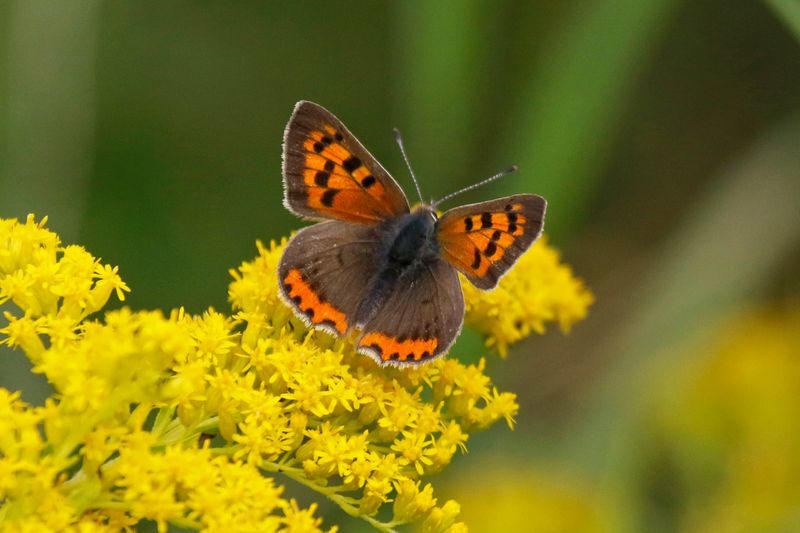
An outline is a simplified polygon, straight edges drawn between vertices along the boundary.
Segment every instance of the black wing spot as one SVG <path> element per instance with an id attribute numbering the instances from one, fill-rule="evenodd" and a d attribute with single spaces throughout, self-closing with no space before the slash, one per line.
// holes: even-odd
<path id="1" fill-rule="evenodd" d="M 323 143 L 319 142 L 315 142 L 313 146 L 313 148 L 316 153 L 320 153 L 324 150 L 325 146 Z"/>
<path id="2" fill-rule="evenodd" d="M 509 213 L 507 214 L 508 222 L 512 224 L 516 222 L 517 220 L 517 214 L 513 213 Z"/>
<path id="3" fill-rule="evenodd" d="M 495 230 L 492 235 L 491 237 L 492 241 L 498 241 L 500 238 L 502 234 L 503 233 L 499 230 Z"/>
<path id="4" fill-rule="evenodd" d="M 284 289 L 288 295 L 292 290 L 292 285 L 287 283 L 285 283 L 284 285 Z"/>
<path id="5" fill-rule="evenodd" d="M 335 140 L 341 142 L 343 139 L 344 138 L 342 134 L 338 132 L 336 132 L 334 136 Z"/>
<path id="6" fill-rule="evenodd" d="M 326 160 L 326 161 L 324 165 L 324 170 L 328 172 L 332 172 L 333 171 L 335 167 L 335 163 L 334 162 L 330 160 Z"/>
<path id="7" fill-rule="evenodd" d="M 291 300 L 296 304 L 299 306 L 302 301 L 302 300 L 301 296 L 297 295 L 291 298 Z"/>
<path id="8" fill-rule="evenodd" d="M 481 216 L 482 229 L 486 228 L 490 228 L 492 225 L 492 218 L 491 213 L 487 212 L 483 212 Z"/>
<path id="9" fill-rule="evenodd" d="M 468 232 L 472 230 L 473 226 L 473 222 L 471 217 L 466 217 L 464 220 L 465 227 L 465 231 Z"/>
<path id="10" fill-rule="evenodd" d="M 330 177 L 330 173 L 326 171 L 318 171 L 315 175 L 315 184 L 320 187 L 327 187 L 329 178 Z"/>
<path id="11" fill-rule="evenodd" d="M 431 357 L 431 353 L 428 351 L 424 351 L 421 355 L 420 360 L 424 360 L 429 358 Z"/>
<path id="12" fill-rule="evenodd" d="M 480 267 L 481 261 L 481 256 L 479 251 L 476 246 L 474 253 L 474 259 L 473 263 L 471 267 L 473 269 L 477 269 Z"/>
<path id="13" fill-rule="evenodd" d="M 395 353 L 390 354 L 388 358 L 388 359 L 393 360 L 399 360 L 400 356 L 401 355 L 397 352 L 393 352 Z"/>
<path id="14" fill-rule="evenodd" d="M 308 317 L 308 318 L 313 320 L 315 313 L 314 309 L 312 308 L 307 308 L 304 312 Z"/>
<path id="15" fill-rule="evenodd" d="M 511 211 L 513 208 L 512 204 L 507 204 L 504 209 L 506 210 L 504 211 Z"/>
<path id="16" fill-rule="evenodd" d="M 343 167 L 348 173 L 352 173 L 362 165 L 361 160 L 355 156 L 351 156 L 343 162 Z"/>
<path id="17" fill-rule="evenodd" d="M 364 188 L 368 189 L 369 188 L 376 183 L 376 179 L 373 175 L 367 175 L 361 182 L 361 184 Z"/>
<path id="18" fill-rule="evenodd" d="M 332 144 L 333 142 L 333 140 L 330 136 L 324 135 L 321 140 L 326 146 Z"/>
<path id="19" fill-rule="evenodd" d="M 334 198 L 339 191 L 338 189 L 327 189 L 323 194 L 320 201 L 322 205 L 328 207 L 332 207 L 333 205 Z"/>
<path id="20" fill-rule="evenodd" d="M 512 234 L 514 234 L 516 231 L 518 227 L 516 224 L 512 223 L 511 222 L 508 226 L 508 232 Z"/>
<path id="21" fill-rule="evenodd" d="M 317 324 L 327 326 L 333 329 L 336 329 L 336 325 L 335 322 L 329 319 L 325 319 L 320 322 Z"/>
<path id="22" fill-rule="evenodd" d="M 490 241 L 487 245 L 484 251 L 484 255 L 485 254 L 487 258 L 491 258 L 494 255 L 497 250 L 497 248 L 496 244 L 492 241 Z"/>

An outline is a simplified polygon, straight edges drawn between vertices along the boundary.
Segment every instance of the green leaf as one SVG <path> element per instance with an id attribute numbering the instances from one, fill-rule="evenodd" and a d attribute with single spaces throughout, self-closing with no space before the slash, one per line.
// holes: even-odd
<path id="1" fill-rule="evenodd" d="M 785 24 L 797 39 L 800 41 L 800 0 L 766 0 L 766 3 L 775 11 L 777 15 Z"/>
<path id="2" fill-rule="evenodd" d="M 542 47 L 543 60 L 538 64 L 530 60 L 532 73 L 520 72 L 521 83 L 505 130 L 506 138 L 501 150 L 519 164 L 526 191 L 542 194 L 549 202 L 547 231 L 557 239 L 579 228 L 587 206 L 600 184 L 604 161 L 614 138 L 615 128 L 637 74 L 652 48 L 672 20 L 671 15 L 680 2 L 673 0 L 601 0 L 577 3 L 552 37 Z M 504 184 L 508 191 L 521 189 L 516 177 Z"/>

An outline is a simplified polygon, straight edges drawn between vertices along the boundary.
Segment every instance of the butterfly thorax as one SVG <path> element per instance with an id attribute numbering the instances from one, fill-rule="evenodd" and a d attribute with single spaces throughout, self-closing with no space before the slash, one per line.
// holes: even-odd
<path id="1" fill-rule="evenodd" d="M 388 267 L 402 268 L 436 253 L 436 243 L 434 234 L 436 219 L 434 212 L 426 206 L 422 206 L 415 211 L 400 218 L 392 223 L 393 227 L 388 232 L 390 240 L 388 252 Z"/>
<path id="2" fill-rule="evenodd" d="M 374 316 L 401 278 L 417 276 L 419 271 L 428 269 L 431 262 L 439 261 L 438 244 L 435 237 L 436 215 L 429 206 L 422 206 L 413 212 L 388 221 L 378 230 L 381 236 L 384 253 L 378 254 L 384 258 L 382 264 L 376 265 L 375 276 L 366 282 L 370 288 L 369 294 L 361 303 L 356 314 L 358 324 L 363 324 Z"/>

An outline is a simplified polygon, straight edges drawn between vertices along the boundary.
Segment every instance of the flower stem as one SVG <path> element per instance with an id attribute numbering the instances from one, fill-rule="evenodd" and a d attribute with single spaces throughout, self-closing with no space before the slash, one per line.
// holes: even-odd
<path id="1" fill-rule="evenodd" d="M 375 529 L 384 533 L 397 533 L 392 527 L 396 523 L 384 523 L 370 516 L 361 514 L 356 506 L 350 503 L 353 499 L 337 493 L 332 487 L 323 487 L 305 477 L 304 473 L 301 469 L 289 467 L 266 461 L 261 462 L 261 468 L 266 471 L 284 474 L 287 477 L 325 496 L 336 504 L 345 512 L 350 516 L 362 519 L 374 527 Z"/>

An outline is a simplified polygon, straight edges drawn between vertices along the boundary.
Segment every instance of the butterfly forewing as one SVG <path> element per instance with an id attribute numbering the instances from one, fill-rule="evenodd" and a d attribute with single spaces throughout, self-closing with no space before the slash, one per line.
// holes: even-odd
<path id="1" fill-rule="evenodd" d="M 375 359 L 378 363 L 400 365 L 426 362 L 447 352 L 460 332 L 464 315 L 464 301 L 460 283 L 456 271 L 444 261 L 439 258 L 419 265 L 412 270 L 406 272 L 397 279 L 392 290 L 372 318 L 363 325 L 363 333 L 357 343 L 357 350 Z"/>
<path id="2" fill-rule="evenodd" d="M 490 289 L 496 286 L 499 280 L 541 233 L 546 206 L 545 198 L 530 194 L 521 194 L 495 200 L 459 207 L 445 212 L 437 224 L 437 238 L 441 247 L 442 256 L 465 275 L 477 288 Z"/>
<path id="3" fill-rule="evenodd" d="M 392 177 L 333 114 L 317 104 L 301 100 L 296 106 L 285 131 L 283 153 L 283 170 L 285 190 L 285 204 L 290 210 L 304 217 L 319 219 L 335 219 L 365 224 L 373 224 L 409 212 L 409 207 L 405 195 Z"/>
<path id="4" fill-rule="evenodd" d="M 380 244 L 375 228 L 371 226 L 334 221 L 328 221 L 302 229 L 290 240 L 281 258 L 278 269 L 280 294 L 309 325 L 343 336 L 354 324 L 356 312 L 360 303 L 366 296 L 369 287 L 367 282 L 374 273 L 374 266 L 379 259 Z"/>

